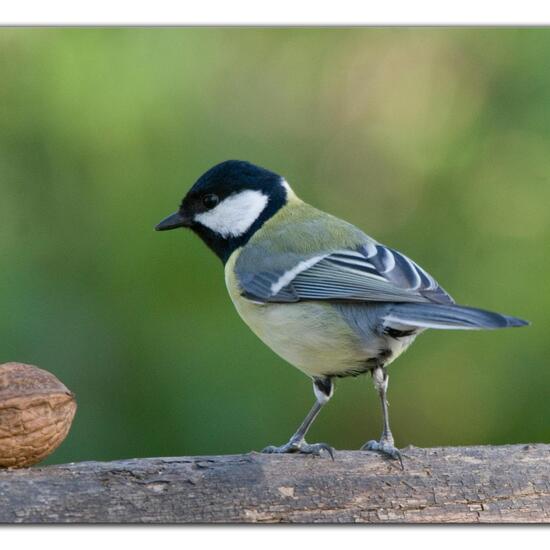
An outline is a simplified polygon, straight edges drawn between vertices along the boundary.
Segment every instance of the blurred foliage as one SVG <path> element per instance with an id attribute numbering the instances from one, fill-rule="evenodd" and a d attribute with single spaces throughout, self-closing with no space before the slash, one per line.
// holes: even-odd
<path id="1" fill-rule="evenodd" d="M 458 301 L 531 319 L 531 328 L 483 333 L 432 331 L 420 337 L 410 351 L 392 365 L 390 391 L 392 425 L 399 447 L 412 443 L 422 446 L 550 441 L 548 334 L 550 250 L 550 30 L 529 29 L 279 29 L 199 28 L 50 29 L 0 28 L 0 256 L 3 262 L 0 289 L 0 359 L 33 363 L 54 373 L 77 394 L 79 408 L 70 436 L 49 462 L 144 456 L 243 452 L 286 441 L 314 401 L 309 381 L 259 342 L 238 318 L 225 291 L 222 265 L 196 237 L 183 231 L 155 234 L 153 225 L 173 210 L 194 180 L 211 165 L 229 158 L 246 159 L 283 174 L 304 199 L 359 226 L 379 240 L 405 252 L 431 272 Z M 368 377 L 338 381 L 336 395 L 312 429 L 310 441 L 324 440 L 340 448 L 355 448 L 381 433 L 379 402 Z"/>

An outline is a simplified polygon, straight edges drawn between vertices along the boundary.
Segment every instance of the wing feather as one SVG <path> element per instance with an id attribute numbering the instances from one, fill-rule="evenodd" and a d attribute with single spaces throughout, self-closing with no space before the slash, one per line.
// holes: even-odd
<path id="1" fill-rule="evenodd" d="M 355 250 L 339 250 L 309 258 L 297 263 L 285 271 L 262 272 L 249 277 L 241 276 L 240 281 L 245 297 L 265 302 L 293 302 L 303 300 L 318 300 L 380 302 L 432 302 L 444 304 L 455 303 L 452 299 L 427 272 L 406 256 L 393 249 L 369 242 Z"/>

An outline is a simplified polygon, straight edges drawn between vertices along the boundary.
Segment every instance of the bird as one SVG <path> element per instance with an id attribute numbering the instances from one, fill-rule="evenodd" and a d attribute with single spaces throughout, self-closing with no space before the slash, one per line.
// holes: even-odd
<path id="1" fill-rule="evenodd" d="M 224 264 L 225 282 L 230 298 L 243 321 L 272 350 L 311 379 L 315 398 L 313 406 L 288 442 L 279 446 L 271 445 L 262 450 L 266 453 L 298 453 L 334 457 L 334 449 L 326 443 L 307 443 L 306 434 L 321 410 L 333 396 L 336 379 L 370 373 L 381 403 L 383 423 L 381 439 L 367 441 L 360 449 L 375 451 L 404 465 L 390 428 L 387 394 L 389 378 L 387 368 L 427 329 L 494 329 L 523 326 L 530 323 L 519 318 L 457 304 L 429 273 L 404 254 L 377 241 L 352 224 L 320 210 L 301 200 L 283 176 L 246 161 L 227 160 L 212 167 L 197 179 L 181 202 L 177 211 L 161 221 L 154 229 L 161 231 L 188 228 L 208 246 Z"/>

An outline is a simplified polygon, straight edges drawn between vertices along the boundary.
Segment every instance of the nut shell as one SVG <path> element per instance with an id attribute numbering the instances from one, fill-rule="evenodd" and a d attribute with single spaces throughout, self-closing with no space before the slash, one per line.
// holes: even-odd
<path id="1" fill-rule="evenodd" d="M 74 396 L 53 374 L 31 365 L 11 362 L 0 365 L 0 467 L 12 467 L 17 468 L 29 466 L 37 463 L 53 452 L 64 440 L 69 430 L 76 411 L 76 402 Z"/>

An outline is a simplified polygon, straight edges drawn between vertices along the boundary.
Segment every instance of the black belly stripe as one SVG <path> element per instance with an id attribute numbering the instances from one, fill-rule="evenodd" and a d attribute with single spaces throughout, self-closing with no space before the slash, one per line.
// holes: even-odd
<path id="1" fill-rule="evenodd" d="M 384 330 L 384 334 L 385 334 L 395 339 L 397 339 L 415 334 L 416 330 L 417 329 L 407 330 L 400 330 L 390 327 L 386 327 Z"/>
<path id="2" fill-rule="evenodd" d="M 353 367 L 345 371 L 335 373 L 331 373 L 326 375 L 328 377 L 344 378 L 345 377 L 354 377 L 371 372 L 375 369 L 383 367 L 391 358 L 393 354 L 392 350 L 388 348 L 383 348 L 377 356 L 358 362 L 356 367 Z"/>

